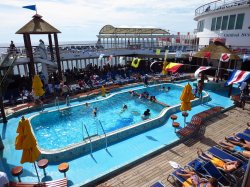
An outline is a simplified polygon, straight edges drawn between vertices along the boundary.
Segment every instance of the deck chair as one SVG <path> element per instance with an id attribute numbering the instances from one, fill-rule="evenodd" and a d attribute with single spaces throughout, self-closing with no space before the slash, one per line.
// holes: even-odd
<path id="1" fill-rule="evenodd" d="M 193 160 L 188 163 L 183 167 L 186 169 L 193 170 L 200 174 L 201 175 L 203 175 L 203 177 L 206 173 L 206 171 L 204 170 L 202 166 L 206 163 L 206 162 L 199 158 L 197 158 Z"/>
<path id="2" fill-rule="evenodd" d="M 151 186 L 152 187 L 166 187 L 160 182 L 158 181 Z"/>
<path id="3" fill-rule="evenodd" d="M 206 163 L 202 166 L 205 171 L 206 171 L 209 176 L 216 178 L 221 186 L 231 186 L 231 182 L 218 170 L 210 161 Z"/>
<path id="4" fill-rule="evenodd" d="M 250 129 L 245 129 L 243 132 L 243 133 L 248 135 L 249 137 L 250 135 Z"/>
<path id="5" fill-rule="evenodd" d="M 216 157 L 222 160 L 227 161 L 238 161 L 242 164 L 240 166 L 244 172 L 245 170 L 246 172 L 247 166 L 247 162 L 243 161 L 240 159 L 234 156 L 233 155 L 226 152 L 215 146 L 211 147 L 209 150 L 208 148 L 208 152 L 209 152 Z"/>
<path id="6" fill-rule="evenodd" d="M 250 136 L 244 133 L 237 133 L 236 136 L 243 139 L 247 141 L 250 141 Z"/>

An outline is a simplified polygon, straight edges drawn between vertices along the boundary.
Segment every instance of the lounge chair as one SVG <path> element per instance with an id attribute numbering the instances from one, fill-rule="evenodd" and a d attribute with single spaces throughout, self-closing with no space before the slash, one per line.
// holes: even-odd
<path id="1" fill-rule="evenodd" d="M 201 175 L 205 175 L 206 173 L 206 172 L 203 168 L 202 166 L 207 162 L 200 159 L 201 158 L 197 158 L 188 163 L 184 166 L 185 170 L 187 167 L 189 170 L 193 170 L 200 174 Z"/>
<path id="2" fill-rule="evenodd" d="M 241 163 L 238 169 L 234 171 L 230 172 L 230 174 L 231 172 L 234 176 L 231 176 L 233 179 L 234 177 L 235 176 L 239 179 L 237 180 L 241 180 L 244 175 L 245 171 L 246 171 L 248 162 L 240 160 L 240 159 L 226 152 L 215 146 L 208 149 L 208 152 L 212 154 L 214 156 L 224 161 L 237 161 Z"/>
<path id="3" fill-rule="evenodd" d="M 209 176 L 216 178 L 221 186 L 231 186 L 232 182 L 231 182 L 215 167 L 210 161 L 206 163 L 202 166 L 205 171 L 206 171 Z"/>
<path id="4" fill-rule="evenodd" d="M 64 178 L 56 180 L 46 182 L 34 183 L 17 182 L 11 182 L 10 181 L 9 186 L 14 187 L 66 187 L 67 185 L 67 178 Z"/>
<path id="5" fill-rule="evenodd" d="M 238 133 L 235 135 L 239 138 L 243 139 L 247 141 L 250 141 L 250 136 L 244 133 Z"/>
<path id="6" fill-rule="evenodd" d="M 166 187 L 160 182 L 158 181 L 151 186 L 152 187 Z"/>
<path id="7" fill-rule="evenodd" d="M 243 133 L 248 135 L 249 137 L 250 135 L 250 129 L 245 129 L 243 132 Z"/>

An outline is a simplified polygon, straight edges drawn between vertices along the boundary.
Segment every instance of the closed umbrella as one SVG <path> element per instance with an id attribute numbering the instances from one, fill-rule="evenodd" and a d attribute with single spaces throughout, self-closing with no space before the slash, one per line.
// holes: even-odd
<path id="1" fill-rule="evenodd" d="M 34 75 L 33 81 L 32 82 L 32 86 L 34 93 L 35 96 L 39 96 L 39 97 L 43 95 L 45 92 L 43 89 L 43 84 L 39 76 L 38 75 Z"/>
<path id="2" fill-rule="evenodd" d="M 181 102 L 182 100 L 180 110 L 183 111 L 191 110 L 191 102 L 189 101 L 194 100 L 195 97 L 194 96 L 192 92 L 192 88 L 190 84 L 188 83 L 184 88 L 180 97 Z M 184 119 L 184 126 L 185 124 L 186 118 L 188 115 L 188 113 L 186 112 L 183 113 Z"/>
<path id="3" fill-rule="evenodd" d="M 22 164 L 26 162 L 34 163 L 35 168 L 39 183 L 40 181 L 39 176 L 37 170 L 35 162 L 40 155 L 41 154 L 38 148 L 37 147 L 37 143 L 35 138 L 31 130 L 31 128 L 29 120 L 22 117 L 22 118 L 19 122 L 19 124 L 17 130 L 18 135 L 17 135 L 15 143 L 15 149 L 18 150 L 23 150 L 21 161 L 20 160 L 21 164 Z"/>

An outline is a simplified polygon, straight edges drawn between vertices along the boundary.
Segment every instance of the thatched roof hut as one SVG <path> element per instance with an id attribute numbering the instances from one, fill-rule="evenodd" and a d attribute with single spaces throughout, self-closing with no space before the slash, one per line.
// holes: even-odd
<path id="1" fill-rule="evenodd" d="M 42 19 L 42 16 L 41 16 L 37 14 L 35 15 L 34 15 L 32 20 L 30 21 L 16 32 L 16 34 L 46 34 L 61 33 L 61 32 L 51 25 Z"/>
<path id="2" fill-rule="evenodd" d="M 212 53 L 211 54 L 210 59 L 215 59 L 219 60 L 221 56 L 222 53 L 226 53 L 231 54 L 230 57 L 231 60 L 240 60 L 240 57 L 237 55 L 231 50 L 219 41 L 215 41 L 215 42 L 206 47 L 202 48 L 199 52 L 196 53 L 192 56 L 199 58 L 204 58 L 205 54 L 208 52 Z"/>

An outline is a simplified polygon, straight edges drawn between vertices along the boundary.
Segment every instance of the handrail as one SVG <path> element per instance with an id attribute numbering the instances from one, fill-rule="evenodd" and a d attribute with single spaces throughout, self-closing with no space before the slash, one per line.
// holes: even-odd
<path id="1" fill-rule="evenodd" d="M 107 137 L 104 129 L 100 120 L 99 121 L 99 122 L 103 131 L 103 132 L 105 136 L 106 149 L 107 151 Z"/>
<path id="2" fill-rule="evenodd" d="M 17 55 L 14 55 L 11 63 L 9 67 L 8 68 L 8 69 L 5 74 L 3 78 L 2 77 L 0 84 L 0 86 L 1 88 L 3 83 L 7 77 L 9 73 L 13 68 L 14 67 L 12 67 L 17 57 Z M 8 57 L 10 56 L 9 54 Z"/>
<path id="3" fill-rule="evenodd" d="M 69 95 L 67 95 L 66 100 L 66 105 L 69 106 L 70 106 L 70 99 Z"/>
<path id="4" fill-rule="evenodd" d="M 88 138 L 90 142 L 91 156 L 92 154 L 92 142 L 87 129 L 85 125 L 86 124 L 83 124 L 85 128 L 86 132 L 88 136 Z"/>
<path id="5" fill-rule="evenodd" d="M 217 1 L 213 1 L 209 3 L 207 3 L 199 7 L 195 10 L 195 16 L 198 16 L 204 13 L 204 12 L 208 12 L 214 10 L 218 10 L 222 8 L 228 8 L 225 6 L 235 5 L 235 6 L 247 4 L 250 1 L 246 0 L 240 0 L 236 1 L 232 0 L 215 0 Z"/>
<path id="6" fill-rule="evenodd" d="M 58 110 L 59 108 L 59 104 L 58 97 L 56 97 L 55 100 L 55 107 L 56 105 Z"/>

